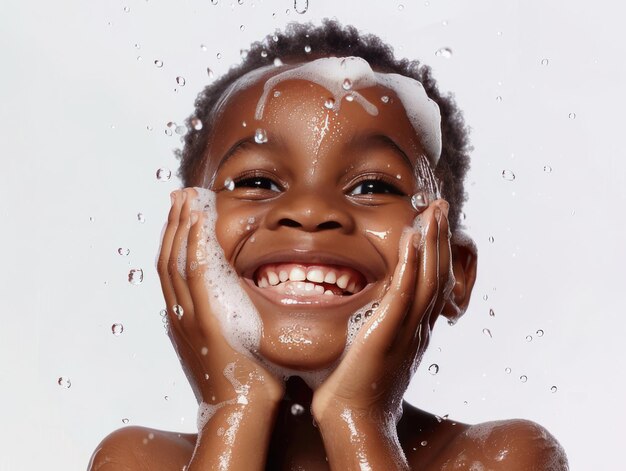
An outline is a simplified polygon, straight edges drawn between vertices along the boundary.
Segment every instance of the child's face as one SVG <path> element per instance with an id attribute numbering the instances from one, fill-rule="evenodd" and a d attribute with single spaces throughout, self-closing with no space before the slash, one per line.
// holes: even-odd
<path id="1" fill-rule="evenodd" d="M 212 190 L 217 192 L 217 237 L 228 261 L 233 265 L 247 293 L 258 310 L 263 326 L 260 354 L 276 364 L 299 370 L 317 369 L 329 366 L 345 349 L 348 321 L 355 311 L 380 299 L 398 261 L 399 240 L 404 229 L 412 225 L 417 214 L 411 203 L 411 196 L 419 190 L 414 167 L 423 150 L 400 101 L 392 91 L 379 85 L 358 91 L 378 107 L 379 115 L 373 116 L 355 101 L 343 100 L 339 113 L 329 107 L 331 94 L 321 86 L 304 80 L 284 81 L 271 91 L 261 120 L 255 120 L 255 110 L 266 80 L 277 72 L 272 71 L 255 83 L 238 91 L 228 99 L 213 129 L 206 174 L 197 176 L 197 182 L 215 174 Z M 267 142 L 255 143 L 256 129 L 265 130 Z M 304 271 L 316 286 L 299 281 L 298 270 Z M 341 287 L 332 279 L 348 275 L 347 286 Z M 230 180 L 235 181 L 234 190 L 226 189 Z M 285 277 L 287 272 L 290 281 L 275 283 Z M 332 282 L 322 284 L 319 276 Z"/>

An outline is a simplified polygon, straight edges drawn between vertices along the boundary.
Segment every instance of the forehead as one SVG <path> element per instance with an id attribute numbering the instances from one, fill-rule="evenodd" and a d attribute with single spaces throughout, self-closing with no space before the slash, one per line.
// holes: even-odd
<path id="1" fill-rule="evenodd" d="M 317 129 L 330 119 L 334 128 L 346 127 L 351 131 L 344 134 L 344 138 L 355 132 L 380 132 L 408 143 L 420 153 L 425 155 L 432 165 L 436 164 L 441 149 L 440 116 L 438 106 L 428 98 L 420 83 L 410 78 L 396 74 L 375 72 L 366 61 L 358 57 L 338 58 L 320 58 L 310 62 L 290 64 L 278 67 L 268 66 L 253 70 L 231 84 L 214 108 L 214 124 L 208 152 L 211 160 L 223 153 L 233 141 L 254 134 L 258 129 L 296 133 L 305 138 L 304 133 Z M 296 125 L 303 122 L 309 122 L 309 127 Z"/>

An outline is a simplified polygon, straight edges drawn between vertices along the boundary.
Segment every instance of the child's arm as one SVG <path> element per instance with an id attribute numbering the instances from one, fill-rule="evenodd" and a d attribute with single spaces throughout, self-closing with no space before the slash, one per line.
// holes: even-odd
<path id="1" fill-rule="evenodd" d="M 164 235 L 158 266 L 162 288 L 168 308 L 169 332 L 188 378 L 200 403 L 199 435 L 188 470 L 215 469 L 242 470 L 248 471 L 264 469 L 273 424 L 284 389 L 283 382 L 275 378 L 252 359 L 235 351 L 222 336 L 221 328 L 209 305 L 209 294 L 204 281 L 204 272 L 208 257 L 204 256 L 201 238 L 202 212 L 191 213 L 191 201 L 195 194 L 194 190 L 188 189 L 173 195 L 173 203 Z M 178 253 L 187 240 L 186 280 L 178 272 L 177 263 Z M 172 308 L 177 305 L 182 308 L 182 316 L 176 314 Z"/>
<path id="2" fill-rule="evenodd" d="M 434 203 L 421 217 L 428 226 L 422 239 L 413 231 L 408 231 L 401 240 L 400 258 L 389 289 L 371 319 L 364 325 L 347 354 L 334 372 L 314 393 L 312 411 L 319 425 L 332 470 L 408 470 L 409 466 L 398 439 L 396 427 L 404 393 L 428 343 L 431 325 L 440 311 L 454 283 L 451 262 L 446 202 L 439 201 Z"/>

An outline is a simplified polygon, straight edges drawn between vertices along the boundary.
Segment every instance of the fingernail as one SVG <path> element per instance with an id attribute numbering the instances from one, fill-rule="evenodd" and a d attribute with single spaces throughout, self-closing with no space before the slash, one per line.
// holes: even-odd
<path id="1" fill-rule="evenodd" d="M 442 212 L 440 208 L 437 206 L 434 211 L 436 220 L 439 223 L 441 219 Z"/>
<path id="2" fill-rule="evenodd" d="M 198 215 L 196 211 L 192 211 L 190 217 L 191 226 L 192 225 L 194 225 L 198 220 Z"/>

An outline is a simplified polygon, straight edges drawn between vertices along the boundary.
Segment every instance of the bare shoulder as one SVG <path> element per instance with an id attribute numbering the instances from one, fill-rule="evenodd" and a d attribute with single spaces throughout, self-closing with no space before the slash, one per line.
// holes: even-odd
<path id="1" fill-rule="evenodd" d="M 89 463 L 88 471 L 131 471 L 149 470 L 153 471 L 179 469 L 189 463 L 195 446 L 196 434 L 186 434 L 166 431 L 136 426 L 130 426 L 116 430 L 103 439 L 94 452 Z"/>
<path id="2" fill-rule="evenodd" d="M 556 438 L 542 426 L 532 421 L 520 419 L 494 421 L 469 426 L 461 433 L 454 437 L 443 450 L 431 469 L 446 470 L 493 471 L 569 471 L 566 454 Z"/>

